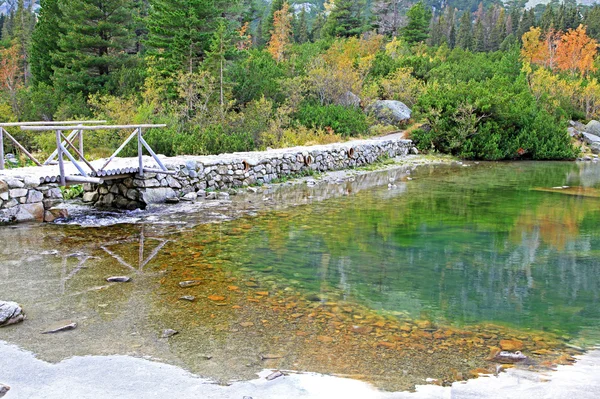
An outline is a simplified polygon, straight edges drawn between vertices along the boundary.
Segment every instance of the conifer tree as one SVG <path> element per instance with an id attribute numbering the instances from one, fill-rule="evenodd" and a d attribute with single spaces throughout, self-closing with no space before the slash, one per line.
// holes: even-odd
<path id="1" fill-rule="evenodd" d="M 402 35 L 408 43 L 416 43 L 425 41 L 429 35 L 429 27 L 431 16 L 431 11 L 421 0 L 408 10 L 407 15 L 409 21 L 406 27 L 402 31 Z"/>
<path id="2" fill-rule="evenodd" d="M 61 0 L 59 4 L 61 16 L 60 25 L 62 33 L 58 42 L 59 48 L 52 56 L 56 61 L 54 78 L 55 83 L 68 92 L 78 92 L 87 93 L 99 91 L 107 82 L 111 73 L 121 68 L 129 57 L 127 53 L 133 43 L 133 33 L 131 29 L 133 5 L 132 1 L 112 0 L 97 1 L 93 0 Z"/>
<path id="3" fill-rule="evenodd" d="M 475 25 L 473 39 L 473 50 L 476 52 L 485 52 L 487 49 L 486 43 L 485 30 L 481 19 L 478 19 Z"/>
<path id="4" fill-rule="evenodd" d="M 464 11 L 462 16 L 461 16 L 459 29 L 457 37 L 456 42 L 457 47 L 464 49 L 471 49 L 473 44 L 473 39 L 472 24 L 470 12 Z"/>
<path id="5" fill-rule="evenodd" d="M 63 67 L 55 55 L 59 52 L 58 41 L 63 32 L 59 25 L 62 18 L 59 6 L 59 0 L 42 0 L 40 4 L 41 8 L 35 29 L 32 35 L 32 41 L 30 53 L 30 62 L 31 72 L 35 83 L 43 83 L 51 86 L 54 69 Z"/>
<path id="6" fill-rule="evenodd" d="M 540 28 L 541 26 L 543 32 L 546 32 L 554 28 L 555 21 L 555 17 L 552 5 L 548 4 L 542 14 L 540 21 Z"/>
<path id="7" fill-rule="evenodd" d="M 191 73 L 197 70 L 198 66 L 205 57 L 222 14 L 236 6 L 239 1 L 213 0 L 150 0 L 151 7 L 147 20 L 148 38 L 146 43 L 153 65 L 154 73 L 166 80 L 164 84 L 171 85 L 176 75 L 183 70 Z M 168 87 L 169 95 L 175 95 L 174 87 Z"/>
<path id="8" fill-rule="evenodd" d="M 309 41 L 309 36 L 307 16 L 306 10 L 303 8 L 298 17 L 297 20 L 295 32 L 295 38 L 296 42 L 301 44 Z"/>
<path id="9" fill-rule="evenodd" d="M 363 18 L 362 11 L 365 6 L 365 0 L 336 0 L 332 9 L 323 27 L 322 34 L 327 37 L 347 37 L 360 35 L 362 33 L 366 30 L 365 22 Z"/>

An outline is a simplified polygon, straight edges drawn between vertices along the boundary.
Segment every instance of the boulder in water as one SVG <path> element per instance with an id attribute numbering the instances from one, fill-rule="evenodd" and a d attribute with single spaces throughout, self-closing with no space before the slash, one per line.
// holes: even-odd
<path id="1" fill-rule="evenodd" d="M 378 100 L 369 107 L 369 111 L 373 113 L 380 122 L 393 125 L 396 125 L 407 122 L 411 118 L 412 112 L 410 108 L 400 101 L 386 100 Z"/>
<path id="2" fill-rule="evenodd" d="M 10 302 L 0 301 L 0 327 L 3 327 L 21 322 L 25 319 L 25 316 L 20 305 L 14 302 Z"/>

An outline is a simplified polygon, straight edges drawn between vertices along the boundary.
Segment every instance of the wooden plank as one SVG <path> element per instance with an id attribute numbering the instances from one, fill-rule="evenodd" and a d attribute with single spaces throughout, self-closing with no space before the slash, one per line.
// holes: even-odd
<path id="1" fill-rule="evenodd" d="M 168 125 L 162 124 L 142 124 L 138 125 L 110 125 L 88 126 L 82 126 L 77 129 L 84 130 L 115 130 L 126 129 L 135 128 L 133 129 L 142 128 L 154 128 L 165 127 Z M 49 126 L 21 126 L 21 130 L 32 131 L 48 131 L 57 129 L 60 130 L 68 130 L 73 128 L 73 126 Z"/>
<path id="2" fill-rule="evenodd" d="M 118 155 L 133 138 L 137 135 L 138 129 L 135 129 L 134 131 L 125 141 L 111 156 L 99 170 L 100 171 L 104 170 L 109 163 Z"/>
<path id="3" fill-rule="evenodd" d="M 77 169 L 80 173 L 82 175 L 86 177 L 88 177 L 88 175 L 85 171 L 79 164 L 66 148 L 61 144 L 60 145 L 61 153 L 67 156 L 71 162 Z M 61 178 L 62 181 L 65 178 Z"/>
<path id="4" fill-rule="evenodd" d="M 64 162 L 62 150 L 61 137 L 61 131 L 57 129 L 56 132 L 56 143 L 58 151 L 58 158 L 60 174 L 60 182 L 61 186 L 66 186 L 65 173 L 64 166 Z"/>
<path id="5" fill-rule="evenodd" d="M 20 150 L 38 166 L 42 166 L 42 164 L 31 154 L 11 135 L 5 130 L 4 129 L 4 133 Z"/>
<path id="6" fill-rule="evenodd" d="M 77 155 L 79 156 L 80 160 L 81 160 L 89 167 L 92 172 L 95 172 L 95 168 L 84 158 L 82 153 L 67 139 L 61 133 L 61 135 L 67 144 L 67 145 L 71 147 L 76 154 Z"/>
<path id="7" fill-rule="evenodd" d="M 5 165 L 4 154 L 4 133 L 3 135 L 4 129 L 2 128 L 0 128 L 0 170 L 4 170 Z"/>
<path id="8" fill-rule="evenodd" d="M 143 155 L 142 134 L 142 128 L 138 128 L 137 130 L 138 146 L 138 161 L 139 167 L 138 171 L 139 175 L 143 177 L 144 173 L 143 164 Z"/>
<path id="9" fill-rule="evenodd" d="M 163 171 L 166 171 L 167 169 L 155 153 L 152 149 L 143 138 L 140 134 L 140 136 L 139 139 L 144 147 L 145 147 Z"/>
<path id="10" fill-rule="evenodd" d="M 177 173 L 176 171 L 172 171 L 159 169 L 149 168 L 143 168 L 144 172 L 151 173 L 161 174 L 170 175 L 176 175 Z"/>
<path id="11" fill-rule="evenodd" d="M 0 127 L 10 127 L 31 126 L 50 126 L 63 125 L 86 124 L 99 124 L 106 123 L 106 120 L 94 120 L 90 121 L 46 121 L 24 122 L 18 122 L 0 123 Z M 73 127 L 71 126 L 63 130 L 68 130 Z"/>
<path id="12" fill-rule="evenodd" d="M 44 163 L 44 165 L 49 165 L 51 164 L 58 153 L 58 149 L 56 149 L 47 159 Z M 77 130 L 73 130 L 66 139 L 71 140 L 77 132 Z M 63 141 L 63 145 L 65 144 Z"/>
<path id="13" fill-rule="evenodd" d="M 104 180 L 99 178 L 92 177 L 74 176 L 66 176 L 65 178 L 67 183 L 71 184 L 72 183 L 79 183 L 77 184 L 83 183 L 102 184 Z"/>

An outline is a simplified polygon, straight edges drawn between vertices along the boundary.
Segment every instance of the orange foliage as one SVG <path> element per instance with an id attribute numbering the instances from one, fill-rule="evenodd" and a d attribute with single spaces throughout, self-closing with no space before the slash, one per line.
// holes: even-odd
<path id="1" fill-rule="evenodd" d="M 532 28 L 522 36 L 523 46 L 521 52 L 522 58 L 533 64 L 540 65 L 555 70 L 569 71 L 574 74 L 578 72 L 584 75 L 591 71 L 595 71 L 594 61 L 598 47 L 598 42 L 587 35 L 585 26 L 580 25 L 576 30 L 570 29 L 565 33 L 557 32 L 550 30 L 542 40 L 540 28 Z"/>
<path id="2" fill-rule="evenodd" d="M 242 25 L 240 29 L 238 30 L 239 40 L 236 46 L 238 50 L 247 50 L 251 47 L 252 43 L 252 38 L 249 33 L 248 31 L 249 27 L 249 23 L 247 21 L 246 23 Z"/>
<path id="3" fill-rule="evenodd" d="M 21 84 L 20 73 L 20 66 L 19 66 L 21 57 L 19 54 L 19 50 L 18 46 L 14 45 L 8 48 L 0 50 L 0 84 L 11 93 L 14 93 Z"/>
<path id="4" fill-rule="evenodd" d="M 561 40 L 557 43 L 557 47 L 556 51 L 558 68 L 564 70 L 574 73 L 578 70 L 583 76 L 588 72 L 595 70 L 594 63 L 594 59 L 597 53 L 598 43 L 595 39 L 590 38 L 586 33 L 586 28 L 581 25 L 575 30 L 571 29 L 562 36 Z"/>
<path id="5" fill-rule="evenodd" d="M 268 45 L 268 50 L 269 52 L 277 62 L 283 61 L 286 53 L 291 41 L 292 26 L 291 25 L 291 15 L 289 11 L 289 6 L 287 2 L 285 2 L 281 10 L 274 12 L 273 27 L 271 31 L 271 38 Z"/>

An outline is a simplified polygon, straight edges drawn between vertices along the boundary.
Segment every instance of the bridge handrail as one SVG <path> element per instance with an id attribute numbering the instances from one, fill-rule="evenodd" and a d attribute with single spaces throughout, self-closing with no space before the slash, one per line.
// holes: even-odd
<path id="1" fill-rule="evenodd" d="M 63 125 L 67 125 L 90 124 L 97 124 L 106 123 L 106 120 L 92 120 L 90 121 L 47 121 L 25 122 L 12 122 L 0 123 L 0 127 L 9 127 L 30 126 L 40 126 Z"/>
<path id="2" fill-rule="evenodd" d="M 111 130 L 124 129 L 135 128 L 133 129 L 142 128 L 144 129 L 149 128 L 153 128 L 166 127 L 166 124 L 140 124 L 136 125 L 110 125 L 88 126 L 81 126 L 76 128 L 79 130 Z M 74 126 L 48 126 L 50 125 L 41 126 L 25 125 L 20 127 L 22 130 L 31 131 L 48 131 L 65 130 L 69 130 L 74 128 Z"/>
<path id="3" fill-rule="evenodd" d="M 49 164 L 57 155 L 60 174 L 60 183 L 64 186 L 69 181 L 96 183 L 101 183 L 101 179 L 90 176 L 79 162 L 85 163 L 92 173 L 98 176 L 126 146 L 137 135 L 138 159 L 138 175 L 143 176 L 145 172 L 174 175 L 176 171 L 169 171 L 143 137 L 143 129 L 167 127 L 167 124 L 142 124 L 120 125 L 85 125 L 76 121 L 66 124 L 58 122 L 52 123 L 44 123 L 40 122 L 11 124 L 14 126 L 20 126 L 21 130 L 39 132 L 53 131 L 56 136 L 56 150 L 44 164 Z M 101 168 L 96 170 L 92 164 L 84 158 L 83 147 L 83 131 L 102 130 L 122 130 L 124 129 L 135 129 L 129 136 L 104 164 Z M 160 169 L 145 168 L 143 164 L 143 151 L 144 147 L 158 165 Z M 0 125 L 0 143 L 3 132 L 39 166 L 43 165 L 34 158 Z M 79 172 L 81 176 L 65 176 L 65 156 Z M 67 136 L 63 134 L 63 130 L 72 130 L 71 134 Z M 79 149 L 73 143 L 75 136 L 79 143 Z M 72 150 L 79 158 L 78 162 L 68 149 Z"/>

